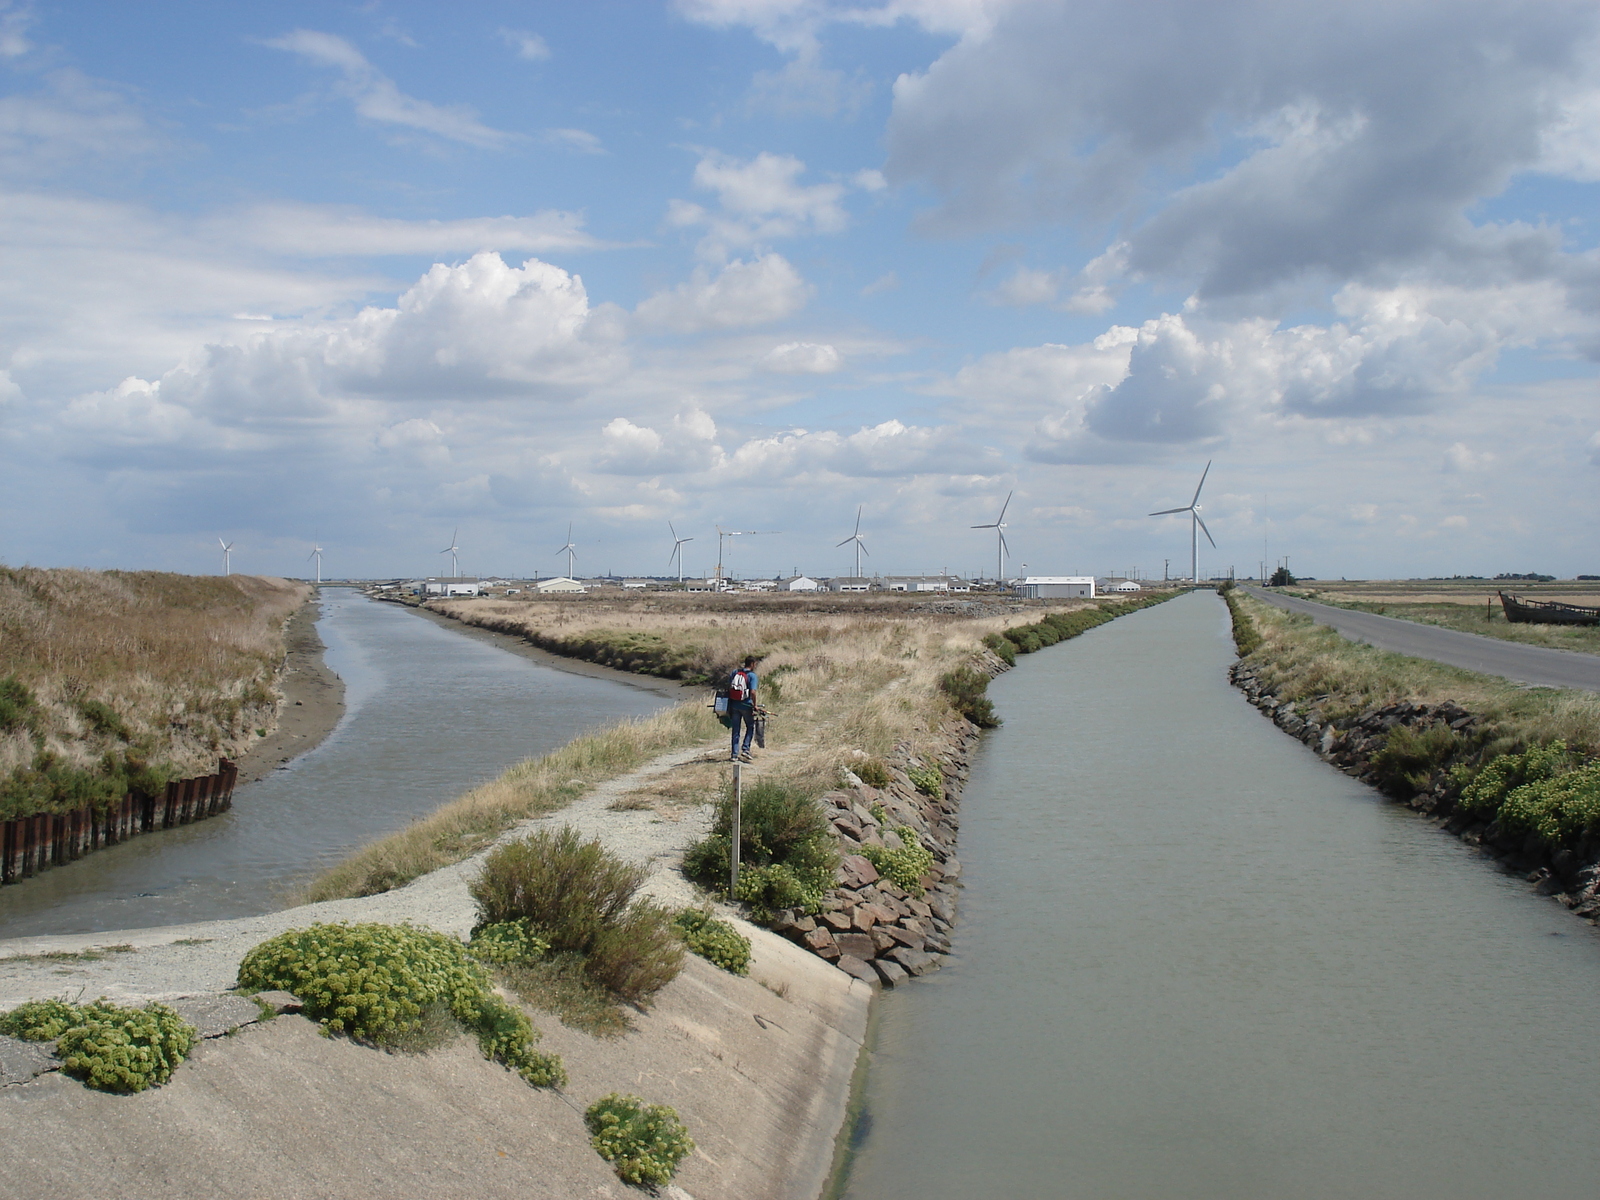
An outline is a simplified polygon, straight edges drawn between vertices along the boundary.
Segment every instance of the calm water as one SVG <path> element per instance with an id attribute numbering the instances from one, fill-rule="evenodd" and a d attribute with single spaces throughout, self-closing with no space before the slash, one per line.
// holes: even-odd
<path id="1" fill-rule="evenodd" d="M 523 758 L 545 753 L 598 724 L 654 712 L 669 702 L 657 695 L 622 683 L 558 671 L 438 625 L 403 608 L 374 602 L 348 589 L 326 589 L 318 629 L 327 647 L 327 664 L 346 681 L 346 715 L 324 744 L 261 781 L 236 788 L 233 811 L 189 826 L 136 839 L 0 890 L 0 937 L 141 927 L 256 914 L 274 909 L 289 888 L 342 857 L 348 850 L 394 830 Z"/>
<path id="2" fill-rule="evenodd" d="M 844 1195 L 856 1200 L 971 1198 L 1333 1198 L 1592 1197 L 1600 1185 L 1600 1143 L 1590 1103 L 1600 1052 L 1600 942 L 1586 926 L 1410 814 L 1386 805 L 1260 718 L 1225 681 L 1231 653 L 1225 609 L 1212 594 L 1195 594 L 1120 620 L 1023 662 L 990 688 L 1007 724 L 984 740 L 963 805 L 962 855 L 966 887 L 953 959 L 939 975 L 884 997 L 867 1090 L 869 1124 Z"/>

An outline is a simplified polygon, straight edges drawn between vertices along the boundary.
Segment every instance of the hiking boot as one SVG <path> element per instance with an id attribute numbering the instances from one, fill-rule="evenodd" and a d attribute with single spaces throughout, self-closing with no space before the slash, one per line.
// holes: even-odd
<path id="1" fill-rule="evenodd" d="M 746 763 L 752 763 L 753 761 L 752 757 L 749 752 L 743 752 L 739 757 L 739 761 Z"/>

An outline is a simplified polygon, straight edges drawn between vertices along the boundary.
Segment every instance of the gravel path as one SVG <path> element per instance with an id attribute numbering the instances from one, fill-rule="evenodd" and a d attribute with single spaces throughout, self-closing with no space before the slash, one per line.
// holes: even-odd
<path id="1" fill-rule="evenodd" d="M 0 940 L 0 1011 L 29 999 L 63 995 L 138 1000 L 223 991 L 234 986 L 238 962 L 256 943 L 289 929 L 320 921 L 414 922 L 465 938 L 476 915 L 467 885 L 491 847 L 465 860 L 422 877 L 402 888 L 376 896 L 311 904 L 254 917 L 146 929 Z M 498 840 L 509 841 L 537 828 L 573 825 L 585 837 L 598 836 L 616 855 L 653 867 L 644 891 L 666 904 L 680 906 L 696 902 L 696 891 L 678 872 L 684 851 L 708 831 L 712 808 L 708 803 L 674 823 L 649 809 L 614 811 L 609 806 L 624 794 L 679 766 L 716 756 L 703 746 L 661 755 L 639 769 L 599 785 L 562 811 L 518 823 Z"/>
<path id="2" fill-rule="evenodd" d="M 1249 587 L 1249 594 L 1270 604 L 1307 615 L 1353 641 L 1364 642 L 1382 650 L 1433 660 L 1444 664 L 1538 686 L 1600 691 L 1600 656 L 1527 645 L 1370 613 L 1349 610 Z"/>

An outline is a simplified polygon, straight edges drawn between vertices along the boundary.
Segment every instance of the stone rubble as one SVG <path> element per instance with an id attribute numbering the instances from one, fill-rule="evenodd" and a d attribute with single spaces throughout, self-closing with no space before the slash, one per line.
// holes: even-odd
<path id="1" fill-rule="evenodd" d="M 1370 786 L 1384 791 L 1385 780 L 1372 761 L 1396 726 L 1420 731 L 1440 724 L 1463 736 L 1482 731 L 1485 719 L 1449 701 L 1435 706 L 1408 701 L 1363 711 L 1355 716 L 1330 720 L 1318 705 L 1330 697 L 1317 697 L 1298 704 L 1272 692 L 1256 667 L 1240 660 L 1230 668 L 1229 677 L 1251 703 L 1285 732 L 1297 738 L 1328 762 Z M 1436 771 L 1422 791 L 1405 786 L 1401 795 L 1387 788 L 1387 794 L 1498 861 L 1505 871 L 1523 876 L 1541 894 L 1552 896 L 1590 923 L 1600 923 L 1600 838 L 1586 838 L 1575 847 L 1554 851 L 1534 834 L 1521 839 L 1502 831 L 1497 824 L 1457 809 L 1459 790 L 1447 771 Z"/>
<path id="2" fill-rule="evenodd" d="M 920 759 L 902 744 L 887 756 L 890 784 L 882 790 L 860 782 L 825 794 L 820 800 L 826 807 L 842 854 L 835 884 L 815 917 L 793 910 L 780 910 L 772 923 L 773 930 L 865 982 L 891 987 L 939 969 L 942 957 L 950 953 L 950 932 L 956 917 L 961 866 L 956 851 L 960 791 L 967 778 L 978 729 L 963 719 L 953 720 L 943 744 L 948 748 L 936 758 Z M 882 876 L 861 851 L 866 846 L 898 848 L 902 843 L 895 828 L 911 828 L 935 861 L 920 882 L 925 894 L 918 898 Z M 906 769 L 924 769 L 937 766 L 945 780 L 942 796 L 928 796 L 913 784 Z"/>

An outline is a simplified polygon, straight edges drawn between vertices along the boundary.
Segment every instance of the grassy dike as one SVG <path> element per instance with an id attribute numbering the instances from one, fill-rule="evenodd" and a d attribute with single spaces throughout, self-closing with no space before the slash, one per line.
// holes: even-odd
<path id="1" fill-rule="evenodd" d="M 199 577 L 157 572 L 110 572 L 0 567 L 0 820 L 112 803 L 130 791 L 153 794 L 170 779 L 211 773 L 219 756 L 238 757 L 276 723 L 278 674 L 284 662 L 286 622 L 312 593 L 308 585 L 254 576 Z"/>
<path id="2" fill-rule="evenodd" d="M 1533 687 L 1355 643 L 1303 615 L 1286 612 L 1232 589 L 1224 591 L 1240 656 L 1232 677 L 1260 709 L 1332 762 L 1487 851 L 1586 917 L 1600 914 L 1600 695 Z"/>

